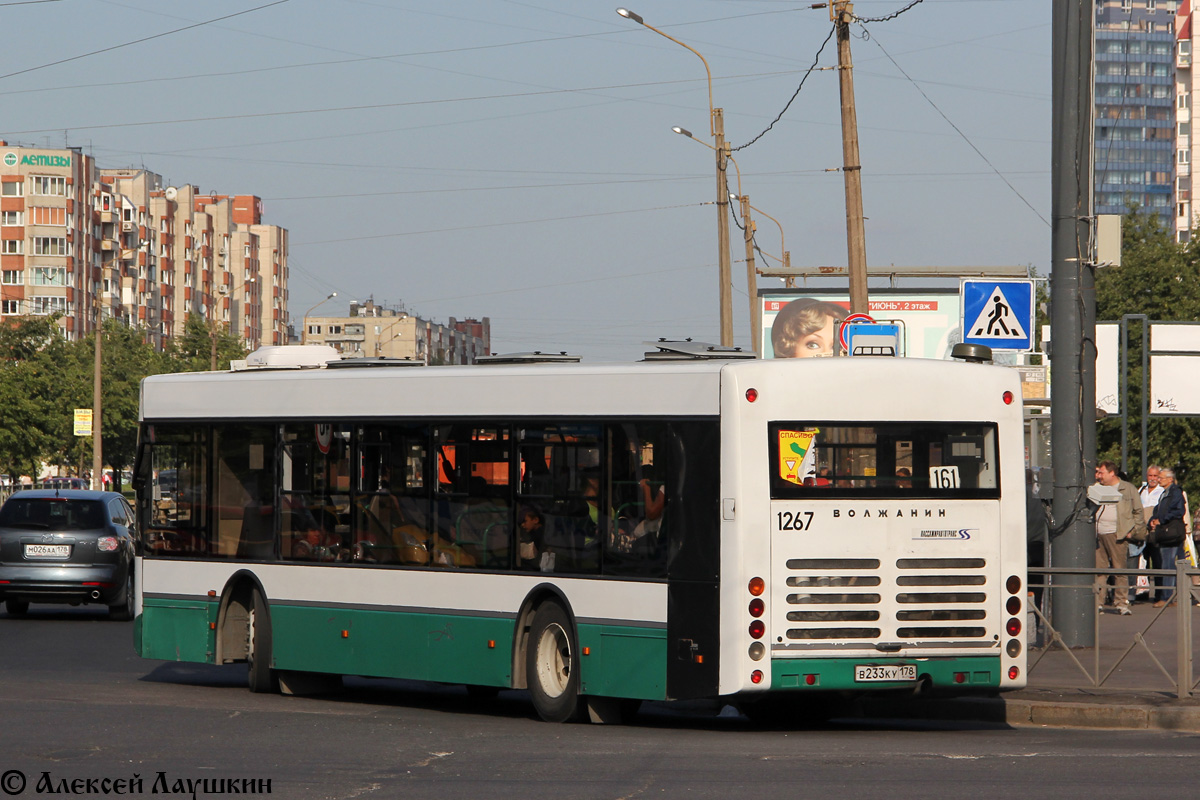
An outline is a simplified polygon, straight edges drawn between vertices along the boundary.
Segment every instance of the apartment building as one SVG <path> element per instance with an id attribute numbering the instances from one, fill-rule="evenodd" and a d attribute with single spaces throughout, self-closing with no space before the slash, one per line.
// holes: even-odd
<path id="1" fill-rule="evenodd" d="M 1095 213 L 1123 214 L 1132 202 L 1162 216 L 1168 222 L 1174 211 L 1176 155 L 1175 86 L 1175 15 L 1179 0 L 1096 0 L 1095 51 L 1095 139 L 1094 162 Z"/>
<path id="2" fill-rule="evenodd" d="M 303 321 L 303 342 L 307 344 L 326 344 L 332 346 L 346 357 L 382 357 L 405 358 L 433 365 L 474 363 L 475 357 L 490 354 L 490 319 L 484 316 L 483 320 L 450 318 L 446 326 L 409 314 L 401 309 L 383 308 L 369 300 L 362 302 L 351 302 L 346 316 L 307 316 Z"/>
<path id="3" fill-rule="evenodd" d="M 78 148 L 50 149 L 0 143 L 0 317 L 60 313 L 63 332 L 71 341 L 92 332 L 99 308 L 105 317 L 143 327 L 157 348 L 181 333 L 191 312 L 240 336 L 249 347 L 287 343 L 288 231 L 262 222 L 262 200 L 251 195 L 202 194 L 196 186 L 166 187 L 161 176 L 145 169 L 101 169 Z"/>

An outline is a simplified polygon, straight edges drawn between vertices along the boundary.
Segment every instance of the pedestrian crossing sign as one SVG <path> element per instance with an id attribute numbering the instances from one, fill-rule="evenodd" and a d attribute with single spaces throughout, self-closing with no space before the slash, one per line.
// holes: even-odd
<path id="1" fill-rule="evenodd" d="M 984 345 L 995 350 L 1028 351 L 1032 349 L 1034 298 L 1033 281 L 962 280 L 960 288 L 962 315 L 962 342 Z"/>

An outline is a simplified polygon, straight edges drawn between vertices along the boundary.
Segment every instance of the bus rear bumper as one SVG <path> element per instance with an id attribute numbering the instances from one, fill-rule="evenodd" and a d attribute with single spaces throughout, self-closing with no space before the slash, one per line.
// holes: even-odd
<path id="1" fill-rule="evenodd" d="M 866 692 L 885 690 L 944 691 L 974 692 L 999 690 L 1001 686 L 1002 666 L 999 655 L 991 656 L 916 658 L 806 658 L 772 659 L 770 689 L 786 691 L 843 691 Z M 894 675 L 900 679 L 889 680 Z"/>

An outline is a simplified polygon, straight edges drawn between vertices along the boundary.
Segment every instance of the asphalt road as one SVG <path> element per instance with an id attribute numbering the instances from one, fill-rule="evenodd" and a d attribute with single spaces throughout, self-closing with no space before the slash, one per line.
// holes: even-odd
<path id="1" fill-rule="evenodd" d="M 132 652 L 131 623 L 109 623 L 102 611 L 35 606 L 25 620 L 0 616 L 0 798 L 52 796 L 130 796 L 128 785 L 102 782 L 140 777 L 143 796 L 189 797 L 188 781 L 209 780 L 208 788 L 222 788 L 223 779 L 270 780 L 271 795 L 286 798 L 547 798 L 605 798 L 854 797 L 1057 798 L 1138 795 L 1193 796 L 1200 781 L 1200 735 L 1163 732 L 1025 729 L 969 724 L 842 721 L 784 729 L 756 727 L 742 717 L 695 706 L 648 705 L 629 726 L 551 725 L 537 721 L 524 692 L 508 692 L 481 704 L 470 700 L 462 688 L 408 682 L 350 679 L 340 695 L 317 699 L 250 694 L 244 687 L 245 669 L 141 660 Z"/>

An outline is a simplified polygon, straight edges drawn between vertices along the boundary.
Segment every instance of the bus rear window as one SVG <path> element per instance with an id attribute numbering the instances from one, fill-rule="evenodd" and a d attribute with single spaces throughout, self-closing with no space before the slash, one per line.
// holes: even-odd
<path id="1" fill-rule="evenodd" d="M 769 424 L 771 495 L 774 499 L 827 497 L 889 497 L 901 498 L 932 497 L 982 498 L 999 497 L 997 431 L 995 423 L 916 422 L 864 423 L 801 421 Z"/>

